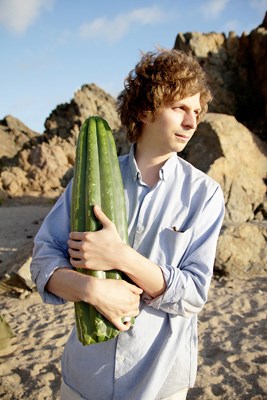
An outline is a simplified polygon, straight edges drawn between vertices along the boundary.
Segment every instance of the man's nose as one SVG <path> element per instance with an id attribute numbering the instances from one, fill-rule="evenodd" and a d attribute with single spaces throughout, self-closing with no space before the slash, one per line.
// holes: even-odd
<path id="1" fill-rule="evenodd" d="M 196 114 L 192 111 L 188 111 L 188 112 L 184 114 L 183 125 L 185 127 L 188 129 L 196 129 L 197 125 L 197 118 Z"/>

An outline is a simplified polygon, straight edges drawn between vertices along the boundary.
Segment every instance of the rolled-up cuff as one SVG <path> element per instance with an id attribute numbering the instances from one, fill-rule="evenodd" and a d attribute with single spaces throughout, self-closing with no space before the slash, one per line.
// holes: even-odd
<path id="1" fill-rule="evenodd" d="M 40 277 L 40 275 L 37 281 L 37 288 L 40 295 L 43 301 L 44 302 L 48 304 L 55 304 L 53 305 L 60 304 L 65 304 L 66 302 L 65 300 L 58 296 L 57 296 L 46 290 L 46 286 L 48 281 L 55 271 L 60 268 L 66 268 L 73 269 L 73 267 L 69 264 L 65 263 L 64 265 L 57 265 L 55 268 L 54 266 L 46 269 L 46 273 Z"/>
<path id="2" fill-rule="evenodd" d="M 171 277 L 171 270 L 168 266 L 164 265 L 160 265 L 156 264 L 161 268 L 162 271 L 166 286 L 166 288 L 164 292 L 159 296 L 155 298 L 153 298 L 145 292 L 143 293 L 142 298 L 146 304 L 155 308 L 156 309 L 160 309 L 161 303 L 166 302 L 165 298 L 167 294 L 168 297 L 168 289 L 170 285 Z"/>

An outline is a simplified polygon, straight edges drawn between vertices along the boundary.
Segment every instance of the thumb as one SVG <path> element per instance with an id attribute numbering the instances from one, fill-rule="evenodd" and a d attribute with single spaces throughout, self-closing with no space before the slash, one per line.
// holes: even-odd
<path id="1" fill-rule="evenodd" d="M 130 321 L 126 322 L 124 322 L 123 323 L 122 318 L 118 318 L 116 319 L 112 321 L 111 321 L 115 327 L 116 328 L 121 331 L 126 331 L 131 327 L 131 323 Z"/>
<path id="2" fill-rule="evenodd" d="M 94 213 L 96 217 L 100 222 L 103 226 L 107 225 L 111 222 L 112 222 L 105 214 L 102 210 L 98 205 L 95 205 L 94 208 Z"/>

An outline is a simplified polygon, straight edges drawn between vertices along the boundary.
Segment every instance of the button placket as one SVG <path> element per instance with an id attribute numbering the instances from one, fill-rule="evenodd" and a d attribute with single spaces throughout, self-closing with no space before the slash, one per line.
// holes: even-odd
<path id="1" fill-rule="evenodd" d="M 147 221 L 146 218 L 147 214 L 146 211 L 149 205 L 152 195 L 153 191 L 149 191 L 144 197 L 142 203 L 140 207 L 138 216 L 137 220 L 135 237 L 133 245 L 135 249 L 136 248 L 137 248 L 142 240 L 143 235 L 145 231 L 147 225 Z"/>

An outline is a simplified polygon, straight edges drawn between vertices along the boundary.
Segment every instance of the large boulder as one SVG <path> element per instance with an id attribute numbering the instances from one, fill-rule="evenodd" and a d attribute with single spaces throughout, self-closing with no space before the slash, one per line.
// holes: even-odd
<path id="1" fill-rule="evenodd" d="M 249 222 L 251 223 L 231 224 L 225 224 L 222 229 L 218 242 L 218 246 L 216 256 L 215 271 L 221 275 L 233 278 L 243 279 L 252 276 L 267 276 L 267 248 L 266 244 L 267 236 L 267 223 L 261 223 Z"/>
<path id="2" fill-rule="evenodd" d="M 257 219 L 264 219 L 259 214 L 260 210 L 264 207 L 265 201 L 266 186 L 264 180 L 266 177 L 267 163 L 266 152 L 267 154 L 266 144 L 233 117 L 228 115 L 210 113 L 205 116 L 203 121 L 199 126 L 195 134 L 187 146 L 183 154 L 186 159 L 195 166 L 206 173 L 220 183 L 225 197 L 226 211 L 225 222 L 236 222 L 241 223 Z"/>
<path id="3" fill-rule="evenodd" d="M 213 94 L 213 101 L 210 107 L 210 111 L 227 114 L 235 114 L 237 105 L 236 102 L 234 87 L 234 83 L 236 70 L 232 65 L 235 63 L 238 39 L 233 33 L 227 40 L 226 35 L 214 32 L 205 34 L 197 32 L 191 32 L 189 33 L 178 33 L 175 43 L 175 48 L 187 52 L 191 52 L 197 57 L 207 74 L 209 86 L 210 86 Z M 231 54 L 228 53 L 228 40 L 230 42 Z"/>
<path id="4" fill-rule="evenodd" d="M 94 84 L 85 84 L 74 94 L 74 98 L 70 102 L 58 106 L 45 121 L 45 132 L 47 136 L 59 136 L 64 139 L 73 136 L 77 138 L 82 122 L 91 115 L 97 115 L 107 119 L 112 129 L 115 130 L 119 129 L 120 123 L 116 110 L 115 99 L 103 90 L 98 87 Z"/>
<path id="5" fill-rule="evenodd" d="M 266 186 L 265 182 L 267 169 L 266 144 L 233 117 L 228 115 L 209 113 L 205 117 L 191 140 L 182 155 L 195 166 L 206 173 L 220 183 L 224 194 L 226 211 L 225 218 L 219 238 L 216 256 L 215 267 L 217 273 L 233 278 L 244 278 L 248 276 L 267 276 L 267 229 L 266 218 L 267 214 L 266 195 Z"/>
<path id="6" fill-rule="evenodd" d="M 174 48 L 193 53 L 197 57 L 207 74 L 209 85 L 211 88 L 214 98 L 209 111 L 220 113 L 229 114 L 234 116 L 262 139 L 267 140 L 266 134 L 267 124 L 267 70 L 266 66 L 267 52 L 267 13 L 263 22 L 258 28 L 253 30 L 248 34 L 244 32 L 240 38 L 234 32 L 230 32 L 228 38 L 225 34 L 212 32 L 203 34 L 198 32 L 179 33 L 176 38 Z"/>

